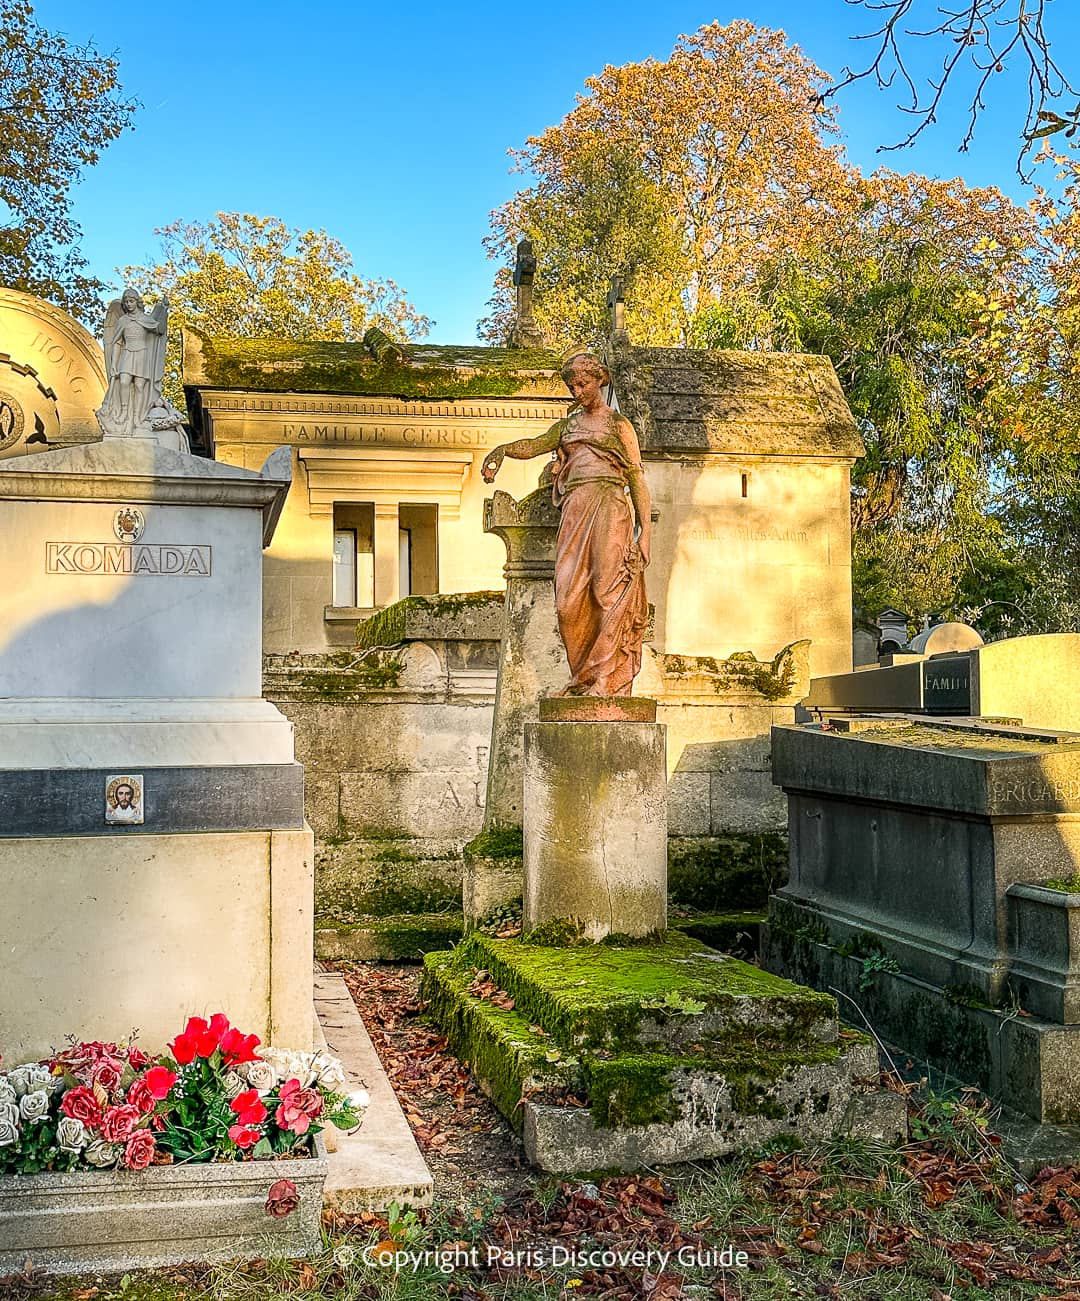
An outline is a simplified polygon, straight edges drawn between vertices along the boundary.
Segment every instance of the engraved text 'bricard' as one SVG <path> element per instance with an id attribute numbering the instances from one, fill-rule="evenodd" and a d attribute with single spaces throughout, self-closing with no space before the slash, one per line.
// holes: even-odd
<path id="1" fill-rule="evenodd" d="M 100 543 L 82 542 L 46 542 L 46 570 L 47 574 L 187 576 L 207 577 L 211 575 L 212 548 L 208 545 Z"/>

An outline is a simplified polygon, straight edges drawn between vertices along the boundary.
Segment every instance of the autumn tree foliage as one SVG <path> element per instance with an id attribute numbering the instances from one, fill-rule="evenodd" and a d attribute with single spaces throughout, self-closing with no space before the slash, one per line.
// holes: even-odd
<path id="1" fill-rule="evenodd" d="M 843 157 L 827 76 L 780 34 L 739 22 L 710 25 L 679 39 L 670 59 L 603 69 L 562 122 L 528 141 L 515 159 L 534 182 L 494 213 L 488 252 L 505 263 L 519 235 L 528 235 L 537 251 L 536 316 L 554 343 L 571 346 L 607 335 L 605 297 L 611 275 L 624 277 L 627 327 L 635 343 L 818 352 L 832 358 L 868 449 L 854 470 L 852 505 L 857 596 L 871 610 L 893 603 L 914 612 L 972 614 L 991 604 L 1014 612 L 1002 627 L 1069 626 L 1070 610 L 1080 611 L 1080 573 L 1072 588 L 1052 571 L 1075 510 L 1075 430 L 1080 423 L 1080 216 L 1080 166 L 1060 157 L 1055 199 L 1042 187 L 1029 207 L 1015 204 L 997 190 L 883 170 L 865 177 Z M 487 337 L 504 337 L 509 314 L 508 272 L 499 273 Z"/>
<path id="2" fill-rule="evenodd" d="M 321 230 L 299 231 L 276 217 L 223 212 L 205 223 L 178 221 L 155 231 L 161 240 L 162 258 L 149 266 L 127 266 L 120 271 L 124 281 L 151 299 L 168 294 L 171 320 L 167 374 L 174 400 L 179 400 L 179 327 L 186 326 L 203 334 L 239 338 L 271 337 L 311 341 L 357 340 L 374 324 L 396 338 L 422 338 L 431 322 L 413 307 L 404 291 L 390 279 L 367 279 L 354 272 L 352 255 L 341 242 Z"/>
<path id="3" fill-rule="evenodd" d="M 556 340 L 570 342 L 603 333 L 603 302 L 611 274 L 624 276 L 629 327 L 635 338 L 658 344 L 686 343 L 696 314 L 747 284 L 764 261 L 801 246 L 817 225 L 851 208 L 853 178 L 838 146 L 835 109 L 815 107 L 814 99 L 827 83 L 826 75 L 778 33 L 740 20 L 725 26 L 715 22 L 679 39 L 670 59 L 604 68 L 564 120 L 513 153 L 519 170 L 533 175 L 535 182 L 493 213 L 488 253 L 506 264 L 521 235 L 531 238 L 540 263 L 535 286 L 537 322 Z M 492 314 L 480 329 L 487 338 L 503 337 L 510 304 L 506 272 L 497 281 Z"/>
<path id="4" fill-rule="evenodd" d="M 130 121 L 136 104 L 122 92 L 116 59 L 101 55 L 92 45 L 76 46 L 36 24 L 28 0 L 0 0 L 0 283 L 30 292 L 63 306 L 88 322 L 96 317 L 102 282 L 91 276 L 77 248 L 80 232 L 72 216 L 72 189 L 85 168 L 97 162 L 101 149 L 120 135 Z"/>

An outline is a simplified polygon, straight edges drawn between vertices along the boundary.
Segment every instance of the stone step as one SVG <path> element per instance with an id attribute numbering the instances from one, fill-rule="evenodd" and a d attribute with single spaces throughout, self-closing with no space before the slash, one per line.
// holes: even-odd
<path id="1" fill-rule="evenodd" d="M 454 964 L 460 971 L 486 970 L 498 986 L 510 993 L 522 1013 L 542 1027 L 562 1050 L 622 1050 L 640 1045 L 661 1044 L 674 1051 L 729 1030 L 759 1032 L 791 1044 L 835 1041 L 838 1026 L 835 1000 L 710 949 L 691 937 L 670 930 L 659 942 L 552 947 L 518 940 L 498 940 L 473 932 L 454 950 Z"/>
<path id="2" fill-rule="evenodd" d="M 562 1052 L 546 1034 L 517 1009 L 506 1010 L 468 992 L 475 976 L 470 968 L 457 966 L 451 953 L 431 953 L 425 958 L 421 994 L 428 1014 L 445 1032 L 456 1055 L 469 1066 L 478 1082 L 509 1122 L 520 1131 L 523 1123 L 522 1098 L 541 1093 L 547 1096 L 572 1093 L 583 1089 L 579 1062 Z"/>
<path id="3" fill-rule="evenodd" d="M 523 1139 L 530 1160 L 544 1170 L 563 1173 L 602 1168 L 633 1169 L 656 1162 L 703 1158 L 723 1154 L 785 1133 L 807 1142 L 846 1130 L 893 1140 L 904 1133 L 903 1099 L 866 1093 L 860 1080 L 877 1078 L 877 1050 L 866 1037 L 844 1029 L 831 1043 L 808 1036 L 797 1038 L 764 1024 L 732 1023 L 725 1030 L 675 1052 L 660 1043 L 636 1043 L 621 1051 L 601 1048 L 566 1051 L 522 1007 L 502 1008 L 477 993 L 475 968 L 450 953 L 428 955 L 422 989 L 428 1013 L 446 1033 L 453 1049 Z M 639 957 L 642 977 L 650 960 Z"/>

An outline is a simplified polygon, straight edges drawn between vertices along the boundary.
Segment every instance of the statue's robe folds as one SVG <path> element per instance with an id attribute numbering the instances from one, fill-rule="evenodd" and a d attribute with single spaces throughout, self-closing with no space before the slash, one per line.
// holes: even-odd
<path id="1" fill-rule="evenodd" d="M 562 695 L 628 696 L 640 667 L 643 637 L 647 621 L 647 605 L 642 558 L 634 537 L 634 515 L 628 489 L 628 472 L 633 469 L 626 446 L 615 431 L 615 416 L 604 433 L 577 428 L 574 416 L 566 420 L 557 453 L 553 481 L 554 501 L 561 511 L 555 558 L 555 595 L 558 621 L 572 676 Z"/>

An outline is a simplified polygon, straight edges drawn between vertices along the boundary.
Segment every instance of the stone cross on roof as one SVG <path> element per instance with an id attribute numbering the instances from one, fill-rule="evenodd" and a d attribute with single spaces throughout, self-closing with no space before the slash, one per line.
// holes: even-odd
<path id="1" fill-rule="evenodd" d="M 623 277 L 615 274 L 611 279 L 610 287 L 605 303 L 610 312 L 610 333 L 613 338 L 626 335 L 625 320 L 625 307 Z"/>
<path id="2" fill-rule="evenodd" d="M 518 243 L 516 250 L 516 259 L 512 282 L 516 288 L 516 314 L 509 340 L 510 347 L 544 347 L 544 337 L 533 316 L 533 282 L 537 264 L 531 241 L 523 237 Z"/>

